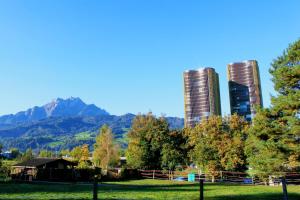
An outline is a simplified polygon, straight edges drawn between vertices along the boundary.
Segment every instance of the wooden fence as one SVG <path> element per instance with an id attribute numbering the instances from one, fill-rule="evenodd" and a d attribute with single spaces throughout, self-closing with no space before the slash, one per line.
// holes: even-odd
<path id="1" fill-rule="evenodd" d="M 282 176 L 270 177 L 269 181 L 262 180 L 256 176 L 250 176 L 248 173 L 240 172 L 220 171 L 213 176 L 210 174 L 201 174 L 201 178 L 205 180 L 205 182 L 222 182 L 226 183 L 247 184 L 251 184 L 260 185 L 264 184 L 275 185 L 281 184 L 281 177 L 285 177 L 287 184 L 300 184 L 300 172 L 281 172 Z M 188 181 L 188 176 L 189 172 L 183 171 L 178 171 L 158 170 L 139 170 L 140 176 L 147 179 L 168 180 L 175 180 Z M 199 181 L 199 174 L 195 172 L 195 181 Z"/>

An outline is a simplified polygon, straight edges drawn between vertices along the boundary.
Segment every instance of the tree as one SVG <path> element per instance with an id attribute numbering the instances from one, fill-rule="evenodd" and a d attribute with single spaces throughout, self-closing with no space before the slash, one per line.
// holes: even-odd
<path id="1" fill-rule="evenodd" d="M 41 150 L 39 153 L 39 157 L 46 158 L 50 158 L 54 157 L 54 155 L 52 151 L 45 150 Z"/>
<path id="2" fill-rule="evenodd" d="M 223 125 L 222 118 L 218 116 L 212 116 L 207 119 L 202 120 L 200 123 L 193 128 L 189 130 L 188 135 L 189 133 L 189 143 L 192 147 L 192 149 L 189 153 L 191 160 L 197 164 L 200 167 L 201 171 L 207 172 L 211 174 L 214 181 L 214 178 L 222 168 L 220 161 L 221 159 L 218 150 L 220 146 L 220 140 L 221 142 L 220 136 L 223 135 Z"/>
<path id="3" fill-rule="evenodd" d="M 81 154 L 80 152 L 81 157 L 79 159 L 78 167 L 81 168 L 88 168 L 89 166 L 89 153 L 90 155 L 88 144 L 84 144 L 81 148 Z"/>
<path id="4" fill-rule="evenodd" d="M 19 159 L 21 155 L 20 151 L 18 150 L 20 149 L 15 148 L 11 148 L 10 150 L 12 157 L 12 158 L 16 158 Z"/>
<path id="5" fill-rule="evenodd" d="M 70 151 L 67 149 L 62 149 L 59 153 L 59 157 L 61 157 L 68 156 L 66 157 L 70 156 Z"/>
<path id="6" fill-rule="evenodd" d="M 0 142 L 0 154 L 2 153 L 2 144 Z M 2 164 L 2 159 L 0 155 L 0 168 L 1 168 Z"/>
<path id="7" fill-rule="evenodd" d="M 185 131 L 188 136 L 189 144 L 191 148 L 189 155 L 192 161 L 198 165 L 202 171 L 206 172 L 212 175 L 213 179 L 221 170 L 240 171 L 245 170 L 246 162 L 246 158 L 244 152 L 245 141 L 247 136 L 248 123 L 241 117 L 235 114 L 235 115 L 229 117 L 211 116 L 207 119 L 203 120 L 197 125 L 193 128 L 186 129 Z"/>
<path id="8" fill-rule="evenodd" d="M 128 144 L 128 148 L 126 152 L 127 162 L 128 166 L 135 168 L 156 169 L 160 169 L 162 164 L 162 147 L 165 141 L 169 131 L 168 123 L 163 117 L 157 118 L 150 113 L 146 115 L 137 115 L 133 121 L 132 126 L 128 134 L 129 143 Z"/>
<path id="9" fill-rule="evenodd" d="M 226 116 L 223 120 L 223 125 L 225 129 L 221 138 L 219 149 L 219 153 L 221 160 L 221 164 L 224 169 L 228 171 L 242 171 L 246 169 L 246 156 L 244 151 L 245 145 L 245 140 L 247 139 L 249 126 L 248 122 L 246 122 L 244 118 L 235 114 L 227 118 Z"/>
<path id="10" fill-rule="evenodd" d="M 34 156 L 31 148 L 27 149 L 23 155 L 22 154 L 21 160 L 22 162 L 30 160 L 34 158 Z"/>
<path id="11" fill-rule="evenodd" d="M 71 151 L 70 154 L 72 158 L 74 161 L 78 161 L 79 162 L 82 156 L 82 147 L 80 146 L 76 146 L 78 147 L 74 147 Z"/>
<path id="12" fill-rule="evenodd" d="M 94 144 L 93 161 L 96 166 L 101 167 L 101 168 L 106 170 L 111 166 L 113 166 L 117 164 L 119 160 L 119 148 L 114 139 L 114 135 L 111 130 L 107 125 L 103 125 L 100 130 L 99 134 L 96 138 L 96 143 Z"/>
<path id="13" fill-rule="evenodd" d="M 175 170 L 176 165 L 187 163 L 187 152 L 186 141 L 187 141 L 186 137 L 184 137 L 183 131 L 179 130 L 174 130 L 169 132 L 163 145 L 162 146 L 162 153 L 161 151 L 162 157 L 162 168 L 165 168 L 171 170 Z"/>
<path id="14" fill-rule="evenodd" d="M 259 109 L 253 121 L 253 125 L 250 129 L 250 135 L 247 141 L 247 145 L 246 152 L 250 166 L 259 174 L 265 177 L 272 174 L 287 170 L 294 170 L 300 167 L 300 100 L 300 39 L 287 48 L 282 55 L 273 61 L 270 71 L 277 95 L 272 97 L 271 102 L 271 108 Z"/>

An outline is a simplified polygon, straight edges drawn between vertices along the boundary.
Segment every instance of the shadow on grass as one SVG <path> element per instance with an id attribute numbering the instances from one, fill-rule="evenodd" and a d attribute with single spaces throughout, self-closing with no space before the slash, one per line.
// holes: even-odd
<path id="1" fill-rule="evenodd" d="M 273 194 L 269 194 L 264 193 L 264 194 L 246 195 L 229 195 L 210 197 L 205 197 L 205 200 L 282 200 L 283 198 L 282 194 L 277 193 Z M 291 200 L 298 200 L 300 199 L 300 195 L 295 193 L 289 193 L 288 195 L 288 199 Z"/>
<path id="2" fill-rule="evenodd" d="M 0 183 L 0 194 L 25 194 L 38 192 L 57 193 L 64 193 L 68 192 L 77 193 L 85 193 L 92 192 L 94 186 L 90 185 L 70 184 L 64 184 L 56 183 L 58 184 L 50 183 L 13 183 Z M 146 192 L 144 193 L 151 192 L 171 191 L 186 192 L 191 191 L 191 192 L 199 190 L 197 189 L 198 184 L 177 185 L 177 184 L 153 185 L 138 185 L 132 184 L 128 185 L 122 184 L 113 184 L 99 183 L 98 192 L 103 191 L 124 192 L 128 191 L 133 192 Z"/>
<path id="3" fill-rule="evenodd" d="M 91 199 L 93 186 L 91 184 L 87 185 L 75 184 L 44 183 L 14 183 L 11 182 L 7 183 L 0 183 L 0 200 L 4 200 L 13 199 L 10 195 L 19 195 L 19 198 L 14 199 L 23 199 L 39 200 L 44 199 L 63 200 L 70 199 L 68 200 Z M 120 194 L 129 192 L 133 198 L 121 198 L 125 200 L 134 198 L 136 193 L 145 193 L 146 197 L 149 193 L 178 192 L 178 199 L 181 197 L 185 198 L 184 193 L 186 192 L 192 195 L 194 199 L 198 199 L 199 185 L 198 183 L 192 184 L 169 184 L 147 185 L 129 184 L 122 184 L 117 182 L 115 183 L 100 183 L 98 190 L 99 194 L 98 199 L 114 200 L 119 199 Z M 259 192 L 255 194 L 248 194 L 242 193 L 241 195 L 235 194 L 221 195 L 224 191 L 224 187 L 243 187 L 242 185 L 230 184 L 205 184 L 205 192 L 209 192 L 205 200 L 253 200 L 251 199 L 260 200 L 278 200 L 282 199 L 282 195 L 280 192 L 272 193 L 267 193 Z M 300 194 L 296 193 L 289 193 L 289 200 L 300 200 Z M 44 193 L 51 195 L 51 196 L 43 198 Z M 138 198 L 141 199 L 156 199 L 147 197 L 148 198 Z M 110 197 L 102 197 L 109 194 Z M 215 196 L 211 194 L 215 192 Z M 257 186 L 253 186 L 254 189 Z M 2 196 L 3 194 L 7 196 Z"/>

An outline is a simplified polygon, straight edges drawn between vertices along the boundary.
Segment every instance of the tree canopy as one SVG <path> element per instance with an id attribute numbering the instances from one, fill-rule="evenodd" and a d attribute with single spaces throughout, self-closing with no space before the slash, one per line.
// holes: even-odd
<path id="1" fill-rule="evenodd" d="M 156 118 L 151 112 L 146 115 L 137 115 L 133 121 L 132 126 L 128 134 L 128 138 L 129 142 L 128 147 L 126 154 L 127 158 L 127 164 L 131 167 L 135 168 L 152 169 L 159 169 L 164 168 L 173 169 L 177 164 L 181 164 L 184 158 L 183 149 L 184 138 L 182 138 L 181 132 L 173 131 L 169 131 L 169 126 L 165 118 L 163 117 Z"/>
<path id="2" fill-rule="evenodd" d="M 266 176 L 273 172 L 280 172 L 288 170 L 294 170 L 300 167 L 300 39 L 287 48 L 283 53 L 283 54 L 273 61 L 270 71 L 276 92 L 277 92 L 276 96 L 273 96 L 271 100 L 271 108 L 259 109 L 253 121 L 253 124 L 250 130 L 250 135 L 247 141 L 247 145 L 246 152 L 250 166 L 262 176 Z"/>
<path id="3" fill-rule="evenodd" d="M 111 129 L 107 125 L 103 125 L 100 130 L 99 134 L 96 138 L 96 143 L 94 144 L 93 161 L 96 166 L 106 170 L 110 167 L 116 166 L 118 164 L 119 158 L 119 148 L 115 141 L 114 136 Z"/>
<path id="4" fill-rule="evenodd" d="M 189 139 L 189 144 L 191 147 L 189 154 L 191 161 L 197 164 L 203 172 L 207 172 L 214 176 L 218 174 L 218 172 L 222 170 L 237 171 L 241 171 L 245 170 L 246 166 L 246 158 L 244 152 L 245 141 L 247 136 L 247 131 L 249 126 L 247 122 L 241 117 L 235 114 L 235 115 L 229 117 L 211 116 L 207 119 L 203 120 L 197 125 L 193 128 L 186 129 L 185 134 L 187 134 Z"/>

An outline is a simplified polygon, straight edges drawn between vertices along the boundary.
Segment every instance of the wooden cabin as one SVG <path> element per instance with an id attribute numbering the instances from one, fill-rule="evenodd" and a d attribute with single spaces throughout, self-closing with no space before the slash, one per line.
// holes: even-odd
<path id="1" fill-rule="evenodd" d="M 77 164 L 61 158 L 35 158 L 30 160 L 19 163 L 12 166 L 11 171 L 11 177 L 15 180 L 23 180 L 27 181 L 38 180 L 58 180 L 56 181 L 71 179 L 73 178 L 68 176 L 73 176 L 72 172 L 74 167 Z"/>

